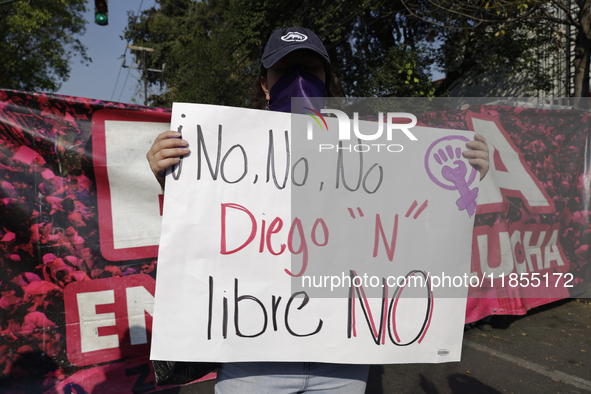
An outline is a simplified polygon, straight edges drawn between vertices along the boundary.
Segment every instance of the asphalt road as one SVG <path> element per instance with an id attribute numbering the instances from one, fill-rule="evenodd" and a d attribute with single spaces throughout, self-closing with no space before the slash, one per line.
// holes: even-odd
<path id="1" fill-rule="evenodd" d="M 532 310 L 526 316 L 495 316 L 490 323 L 493 330 L 483 331 L 475 327 L 466 330 L 464 335 L 462 361 L 458 363 L 430 364 L 381 365 L 371 366 L 366 394 L 414 393 L 439 394 L 455 394 L 538 393 L 591 393 L 591 303 L 589 299 L 570 299 L 543 306 Z M 159 392 L 169 394 L 213 394 L 214 382 L 210 381 Z"/>

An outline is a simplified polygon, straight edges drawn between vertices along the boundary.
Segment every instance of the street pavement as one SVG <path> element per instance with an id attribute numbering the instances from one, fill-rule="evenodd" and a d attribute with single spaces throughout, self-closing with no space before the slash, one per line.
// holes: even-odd
<path id="1" fill-rule="evenodd" d="M 490 320 L 491 331 L 483 331 L 473 326 L 464 332 L 462 359 L 460 363 L 428 364 L 380 365 L 371 366 L 366 394 L 410 393 L 441 394 L 461 394 L 534 393 L 538 394 L 577 393 L 591 393 L 591 300 L 587 298 L 564 300 L 533 309 L 524 316 L 495 316 Z M 214 381 L 209 381 L 161 391 L 165 394 L 213 394 Z"/>

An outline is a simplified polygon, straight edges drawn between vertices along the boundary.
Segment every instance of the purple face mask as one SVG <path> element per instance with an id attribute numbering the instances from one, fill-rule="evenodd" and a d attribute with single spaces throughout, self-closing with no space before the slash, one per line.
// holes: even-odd
<path id="1" fill-rule="evenodd" d="M 325 96 L 325 85 L 319 78 L 300 69 L 300 67 L 296 67 L 291 73 L 279 79 L 275 85 L 271 88 L 270 93 L 271 100 L 270 101 L 269 109 L 273 111 L 300 113 L 305 113 L 304 108 L 307 107 L 319 110 L 323 107 L 323 99 Z M 291 109 L 291 97 L 302 97 L 307 99 L 299 101 L 299 108 Z"/>

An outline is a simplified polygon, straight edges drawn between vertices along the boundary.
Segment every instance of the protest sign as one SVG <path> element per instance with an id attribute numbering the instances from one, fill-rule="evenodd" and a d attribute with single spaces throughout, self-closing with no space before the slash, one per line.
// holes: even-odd
<path id="1" fill-rule="evenodd" d="M 392 113 L 378 122 L 356 121 L 343 125 L 342 119 L 321 116 L 323 122 L 318 124 L 309 116 L 177 103 L 173 107 L 172 128 L 181 132 L 192 150 L 167 176 L 154 315 L 151 358 L 161 360 L 204 361 L 307 361 L 357 363 L 439 362 L 459 360 L 469 277 L 473 221 L 478 191 L 478 174 L 460 154 L 472 132 L 415 127 L 392 124 Z M 354 137 L 347 140 L 342 138 L 351 123 Z"/>

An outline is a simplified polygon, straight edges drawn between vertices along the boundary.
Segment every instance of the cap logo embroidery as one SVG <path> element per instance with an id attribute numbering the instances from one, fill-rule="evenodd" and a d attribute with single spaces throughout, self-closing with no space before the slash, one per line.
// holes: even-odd
<path id="1" fill-rule="evenodd" d="M 280 38 L 282 41 L 291 42 L 302 42 L 307 40 L 308 38 L 307 36 L 301 33 L 297 32 L 290 32 Z"/>

